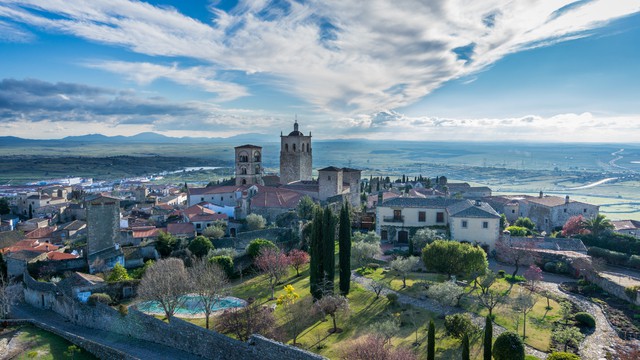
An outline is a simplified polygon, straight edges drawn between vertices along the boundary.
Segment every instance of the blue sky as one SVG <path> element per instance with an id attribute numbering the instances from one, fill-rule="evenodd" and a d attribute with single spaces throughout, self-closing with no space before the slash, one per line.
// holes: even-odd
<path id="1" fill-rule="evenodd" d="M 70 0 L 26 1 L 0 0 L 0 134 L 34 138 L 54 138 L 92 133 L 131 135 L 148 130 L 174 136 L 228 136 L 248 132 L 278 135 L 280 130 L 288 130 L 296 114 L 303 130 L 323 139 L 352 137 L 377 139 L 493 141 L 502 140 L 597 142 L 640 142 L 640 65 L 640 1 L 620 0 L 544 1 L 448 0 L 391 2 L 379 0 L 360 2 L 339 0 L 173 1 L 143 2 L 120 0 Z"/>

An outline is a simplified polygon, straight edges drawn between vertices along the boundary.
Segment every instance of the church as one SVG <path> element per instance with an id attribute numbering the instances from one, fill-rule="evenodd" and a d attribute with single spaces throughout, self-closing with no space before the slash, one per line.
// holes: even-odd
<path id="1" fill-rule="evenodd" d="M 311 132 L 307 135 L 300 131 L 300 127 L 296 119 L 293 125 L 293 130 L 285 136 L 281 131 L 280 140 L 280 173 L 274 182 L 273 176 L 266 176 L 262 165 L 263 153 L 261 146 L 248 144 L 235 147 L 235 186 L 212 186 L 204 188 L 188 188 L 189 207 L 204 201 L 220 206 L 229 206 L 231 201 L 236 204 L 236 218 L 243 218 L 250 213 L 259 213 L 272 222 L 278 214 L 295 209 L 302 196 L 309 196 L 316 201 L 328 203 L 348 201 L 352 206 L 360 206 L 360 192 L 361 170 L 330 166 L 317 170 L 317 178 L 313 179 L 313 149 Z M 267 185 L 265 178 L 270 178 Z"/>

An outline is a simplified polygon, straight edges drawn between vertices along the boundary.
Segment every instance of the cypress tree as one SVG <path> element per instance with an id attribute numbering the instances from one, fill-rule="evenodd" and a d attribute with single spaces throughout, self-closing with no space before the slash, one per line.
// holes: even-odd
<path id="1" fill-rule="evenodd" d="M 465 333 L 462 339 L 462 360 L 470 360 L 469 340 L 468 336 L 469 335 Z"/>
<path id="2" fill-rule="evenodd" d="M 350 270 L 351 238 L 351 228 L 350 213 L 348 203 L 345 203 L 341 211 L 339 233 L 339 277 L 340 281 L 339 285 L 341 294 L 345 296 L 350 292 L 350 280 L 351 274 Z"/>
<path id="3" fill-rule="evenodd" d="M 322 282 L 324 272 L 323 267 L 323 258 L 324 250 L 322 246 L 323 222 L 323 210 L 318 207 L 315 211 L 313 220 L 311 225 L 312 227 L 310 243 L 310 291 L 315 300 L 321 299 L 323 290 L 321 287 L 321 280 Z"/>
<path id="4" fill-rule="evenodd" d="M 427 353 L 427 360 L 435 360 L 435 326 L 433 320 L 430 320 L 428 331 Z"/>
<path id="5" fill-rule="evenodd" d="M 484 360 L 492 360 L 492 322 L 491 318 L 488 314 L 486 317 L 484 334 L 483 357 Z"/>
<path id="6" fill-rule="evenodd" d="M 330 208 L 324 208 L 324 217 L 322 227 L 322 239 L 324 251 L 322 258 L 323 265 L 322 270 L 324 271 L 320 274 L 324 287 L 324 294 L 333 294 L 334 290 L 335 266 L 335 223 L 334 216 Z"/>

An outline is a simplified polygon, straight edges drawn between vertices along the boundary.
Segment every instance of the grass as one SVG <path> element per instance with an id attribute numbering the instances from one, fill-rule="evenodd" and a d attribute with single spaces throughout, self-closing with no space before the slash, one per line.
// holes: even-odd
<path id="1" fill-rule="evenodd" d="M 527 316 L 527 336 L 525 339 L 525 343 L 541 351 L 549 351 L 552 329 L 552 323 L 561 318 L 559 311 L 561 306 L 553 299 L 550 300 L 551 310 L 546 309 L 547 303 L 545 298 L 538 295 L 536 303 L 532 311 Z M 507 304 L 494 308 L 495 322 L 500 325 L 519 334 L 522 334 L 523 326 L 523 318 L 522 314 L 515 314 Z M 463 308 L 468 311 L 484 316 L 488 315 L 488 310 L 481 307 L 473 297 L 468 297 L 462 304 Z M 502 291 L 507 290 L 510 284 L 503 279 L 499 279 L 492 288 Z M 520 285 L 515 285 L 509 295 L 510 299 L 516 298 Z"/>
<path id="2" fill-rule="evenodd" d="M 66 340 L 52 333 L 43 330 L 31 325 L 21 325 L 10 329 L 18 330 L 17 337 L 14 341 L 18 340 L 24 350 L 11 359 L 40 359 L 44 360 L 55 359 L 62 359 L 69 358 L 64 354 L 72 344 Z M 94 356 L 82 349 L 81 352 L 76 354 L 74 359 L 81 360 L 97 359 Z"/>
<path id="3" fill-rule="evenodd" d="M 366 275 L 366 277 L 383 282 L 389 288 L 409 296 L 418 297 L 424 294 L 424 287 L 419 284 L 422 282 L 441 282 L 446 280 L 446 275 L 434 273 L 420 273 L 416 272 L 408 274 L 406 280 L 406 287 L 403 287 L 402 277 L 395 270 L 384 270 L 382 267 Z"/>

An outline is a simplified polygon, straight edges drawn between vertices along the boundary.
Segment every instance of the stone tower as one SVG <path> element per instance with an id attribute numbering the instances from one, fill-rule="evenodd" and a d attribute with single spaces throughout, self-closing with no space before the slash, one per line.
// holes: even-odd
<path id="1" fill-rule="evenodd" d="M 263 185 L 262 176 L 262 166 L 261 162 L 262 156 L 262 147 L 248 144 L 241 146 L 235 147 L 235 162 L 236 186 L 248 184 L 250 185 L 255 184 Z"/>
<path id="2" fill-rule="evenodd" d="M 87 252 L 89 256 L 107 249 L 113 249 L 120 238 L 120 200 L 113 197 L 102 195 L 97 196 L 87 199 L 86 203 L 87 213 Z"/>
<path id="3" fill-rule="evenodd" d="M 312 158 L 311 133 L 306 137 L 300 130 L 296 119 L 294 126 L 294 130 L 286 136 L 281 135 L 280 168 L 280 184 L 286 184 L 297 181 L 306 180 L 312 180 Z"/>

